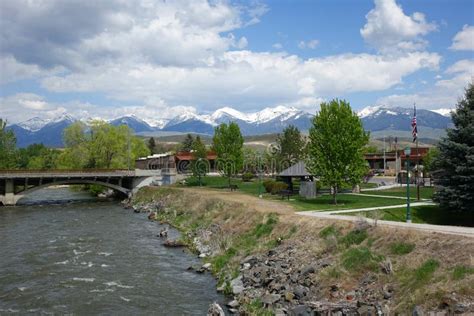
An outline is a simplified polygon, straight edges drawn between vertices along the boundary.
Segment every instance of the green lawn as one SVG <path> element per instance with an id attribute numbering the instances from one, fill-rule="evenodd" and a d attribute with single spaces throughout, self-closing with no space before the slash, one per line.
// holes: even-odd
<path id="1" fill-rule="evenodd" d="M 306 199 L 299 196 L 298 195 L 292 196 L 290 201 L 284 200 L 279 196 L 266 193 L 262 185 L 261 191 L 265 199 L 278 200 L 284 203 L 289 203 L 294 206 L 298 210 L 302 211 L 307 210 L 332 210 L 360 208 L 403 204 L 404 200 L 385 198 L 378 198 L 354 195 L 346 194 L 338 194 L 338 204 L 336 205 L 332 204 L 332 197 L 328 195 L 321 195 L 314 199 Z M 240 192 L 246 193 L 251 195 L 258 196 L 259 182 L 257 178 L 250 182 L 244 182 L 238 178 L 232 178 L 230 183 L 237 185 Z M 223 177 L 215 177 L 207 176 L 202 178 L 202 185 L 206 187 L 218 189 L 228 189 L 228 179 Z M 199 182 L 197 178 L 191 177 L 186 180 L 186 186 L 199 186 Z"/>
<path id="2" fill-rule="evenodd" d="M 450 225 L 474 227 L 474 217 L 472 212 L 453 212 L 441 209 L 436 205 L 430 205 L 428 206 L 417 206 L 411 208 L 411 212 L 412 222 L 417 223 L 423 223 L 441 225 Z M 385 220 L 402 222 L 406 222 L 406 208 L 399 208 L 395 209 L 379 210 L 382 215 L 380 219 Z M 374 213 L 370 212 L 363 212 L 359 213 L 345 213 L 340 215 L 362 216 L 372 218 L 374 217 Z"/>
<path id="3" fill-rule="evenodd" d="M 405 197 L 406 195 L 406 187 L 396 187 L 398 188 L 393 188 L 384 190 L 372 191 L 362 191 L 362 194 L 367 193 L 365 194 L 378 195 L 396 196 Z M 431 199 L 433 195 L 434 189 L 433 187 L 420 187 L 420 197 L 424 199 Z M 417 191 L 416 187 L 410 186 L 410 197 L 412 198 L 416 198 L 417 196 Z"/>
<path id="4" fill-rule="evenodd" d="M 326 195 L 319 196 L 313 199 L 307 199 L 297 196 L 292 197 L 295 200 L 288 202 L 294 205 L 297 209 L 302 211 L 309 210 L 339 210 L 372 207 L 382 206 L 399 205 L 404 204 L 404 200 L 387 198 L 383 198 L 367 197 L 362 195 L 342 194 L 338 194 L 337 199 L 338 204 L 336 205 L 332 204 L 332 196 Z"/>

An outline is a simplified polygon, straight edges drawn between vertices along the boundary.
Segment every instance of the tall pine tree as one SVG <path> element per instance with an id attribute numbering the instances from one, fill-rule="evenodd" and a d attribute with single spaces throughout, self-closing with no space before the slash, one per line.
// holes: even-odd
<path id="1" fill-rule="evenodd" d="M 440 206 L 454 210 L 474 212 L 474 86 L 472 82 L 466 89 L 464 98 L 457 103 L 456 111 L 452 113 L 452 120 L 455 127 L 447 130 L 447 137 L 440 142 L 439 149 L 439 155 L 432 166 L 436 170 L 433 174 L 435 182 L 438 188 L 434 196 L 434 200 L 440 203 Z"/>

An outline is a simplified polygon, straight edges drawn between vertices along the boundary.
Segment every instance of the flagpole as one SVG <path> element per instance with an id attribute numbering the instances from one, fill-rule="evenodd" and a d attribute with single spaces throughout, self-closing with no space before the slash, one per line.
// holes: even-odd
<path id="1" fill-rule="evenodd" d="M 419 202 L 420 198 L 419 177 L 419 168 L 420 168 L 419 164 L 419 160 L 420 154 L 419 156 L 418 139 L 418 134 L 417 125 L 416 127 L 416 149 L 417 159 L 416 166 L 415 179 L 417 195 L 417 199 Z M 416 103 L 414 103 L 414 115 L 416 119 Z"/>

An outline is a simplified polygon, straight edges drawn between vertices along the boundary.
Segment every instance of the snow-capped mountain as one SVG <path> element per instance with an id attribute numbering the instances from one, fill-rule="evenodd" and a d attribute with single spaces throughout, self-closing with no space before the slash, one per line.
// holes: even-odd
<path id="1" fill-rule="evenodd" d="M 33 132 L 40 130 L 43 127 L 50 122 L 50 120 L 37 117 L 34 117 L 28 120 L 17 124 L 19 126 L 25 129 L 26 130 Z"/>
<path id="2" fill-rule="evenodd" d="M 392 107 L 376 106 L 374 107 L 367 107 L 358 112 L 358 114 L 362 121 L 366 130 L 373 131 L 390 130 L 407 131 L 411 131 L 411 120 L 413 116 L 413 109 L 397 107 Z M 437 112 L 423 109 L 417 109 L 417 124 L 419 128 L 428 127 L 431 129 L 445 129 L 449 127 L 451 123 L 451 119 L 438 113 Z"/>
<path id="3" fill-rule="evenodd" d="M 239 125 L 244 135 L 255 135 L 280 132 L 289 125 L 294 125 L 302 131 L 306 131 L 310 128 L 313 115 L 295 108 L 279 106 L 274 108 L 266 108 L 257 112 L 244 113 L 229 107 L 220 108 L 212 113 L 200 114 L 190 111 L 181 113 L 172 119 L 144 118 L 131 115 L 116 118 L 108 121 L 114 125 L 126 124 L 137 133 L 144 135 L 159 131 L 193 133 L 200 133 L 212 135 L 216 126 L 222 123 L 235 122 Z M 34 143 L 41 143 L 53 147 L 62 147 L 62 131 L 78 119 L 68 115 L 64 115 L 53 119 L 32 118 L 27 121 L 7 126 L 16 133 L 18 147 L 24 147 Z M 376 106 L 371 106 L 363 109 L 358 112 L 366 130 L 372 131 L 374 135 L 380 133 L 396 135 L 400 131 L 409 137 L 411 128 L 410 124 L 414 109 L 396 107 Z M 452 124 L 450 118 L 441 114 L 448 112 L 443 109 L 433 111 L 417 109 L 417 118 L 420 134 L 430 138 L 427 131 L 438 131 L 434 135 L 440 135 Z M 82 118 L 81 122 L 88 124 L 91 120 Z"/>
<path id="4" fill-rule="evenodd" d="M 454 109 L 442 108 L 435 110 L 431 110 L 434 112 L 444 116 L 449 117 L 451 116 L 451 112 L 455 110 Z"/>

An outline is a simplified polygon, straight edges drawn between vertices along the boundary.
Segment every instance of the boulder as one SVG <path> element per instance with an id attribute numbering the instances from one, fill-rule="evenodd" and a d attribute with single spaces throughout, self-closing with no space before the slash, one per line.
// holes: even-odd
<path id="1" fill-rule="evenodd" d="M 274 304 L 275 303 L 280 300 L 281 296 L 278 294 L 267 294 L 262 297 L 262 302 L 268 306 L 270 306 Z"/>
<path id="2" fill-rule="evenodd" d="M 184 247 L 186 246 L 183 241 L 177 240 L 166 240 L 163 244 L 163 246 L 168 247 Z"/>
<path id="3" fill-rule="evenodd" d="M 238 301 L 234 299 L 235 300 L 233 300 L 228 303 L 227 302 L 227 306 L 229 306 L 231 308 L 235 308 L 239 306 L 239 302 Z"/>
<path id="4" fill-rule="evenodd" d="M 208 309 L 207 316 L 225 316 L 225 313 L 221 306 L 217 303 L 215 302 L 211 304 L 210 305 Z"/>
<path id="5" fill-rule="evenodd" d="M 235 295 L 237 295 L 243 292 L 244 288 L 244 286 L 242 280 L 242 276 L 239 276 L 231 281 L 230 285 L 232 289 L 232 293 Z"/>

